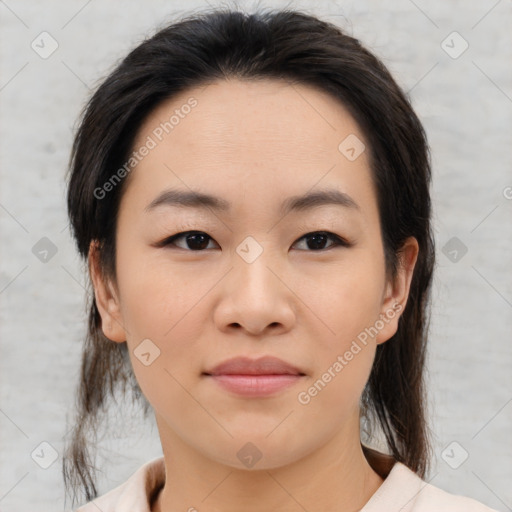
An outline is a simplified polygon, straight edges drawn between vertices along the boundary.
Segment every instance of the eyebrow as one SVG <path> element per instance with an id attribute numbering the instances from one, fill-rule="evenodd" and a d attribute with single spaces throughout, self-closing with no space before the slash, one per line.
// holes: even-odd
<path id="1" fill-rule="evenodd" d="M 195 191 L 189 191 L 173 189 L 167 189 L 160 194 L 145 207 L 144 212 L 150 212 L 159 207 L 168 206 L 185 208 L 206 209 L 211 209 L 221 212 L 229 212 L 231 205 L 228 201 L 219 197 Z M 285 215 L 293 211 L 306 211 L 324 205 L 335 205 L 344 207 L 349 209 L 361 211 L 359 205 L 346 193 L 333 189 L 325 189 L 313 192 L 310 192 L 300 196 L 291 196 L 281 203 L 280 214 Z"/>

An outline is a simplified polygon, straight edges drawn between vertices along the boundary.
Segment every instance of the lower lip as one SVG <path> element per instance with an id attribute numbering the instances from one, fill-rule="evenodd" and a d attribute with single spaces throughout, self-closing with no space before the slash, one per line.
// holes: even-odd
<path id="1" fill-rule="evenodd" d="M 300 380 L 302 376 L 286 374 L 278 375 L 207 375 L 225 389 L 234 393 L 245 396 L 260 397 L 267 396 L 287 388 L 295 384 Z"/>

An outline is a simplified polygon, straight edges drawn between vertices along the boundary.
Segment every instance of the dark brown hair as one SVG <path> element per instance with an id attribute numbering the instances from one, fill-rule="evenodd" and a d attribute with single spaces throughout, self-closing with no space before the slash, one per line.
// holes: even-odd
<path id="1" fill-rule="evenodd" d="M 99 86 L 85 107 L 72 149 L 67 200 L 69 217 L 79 253 L 86 261 L 91 241 L 99 242 L 101 274 L 116 283 L 115 238 L 118 208 L 126 183 L 126 178 L 103 198 L 98 199 L 94 193 L 126 162 L 138 130 L 145 119 L 160 103 L 192 87 L 231 77 L 247 80 L 278 79 L 319 88 L 341 102 L 352 114 L 368 141 L 372 175 L 377 191 L 379 214 L 388 276 L 394 277 L 400 262 L 400 250 L 407 237 L 415 237 L 419 245 L 419 253 L 411 284 L 407 305 L 400 318 L 397 332 L 390 340 L 378 346 L 372 370 L 361 401 L 370 436 L 375 429 L 381 429 L 393 461 L 400 461 L 424 478 L 430 463 L 429 430 L 426 421 L 426 401 L 424 377 L 430 292 L 435 253 L 430 223 L 431 205 L 429 189 L 431 180 L 430 155 L 424 130 L 407 97 L 379 59 L 335 25 L 307 14 L 292 10 L 260 10 L 251 14 L 223 8 L 190 15 L 166 27 L 131 51 Z M 72 437 L 63 459 L 63 471 L 66 489 L 82 489 L 88 502 L 97 496 L 89 435 L 96 432 L 99 412 L 105 412 L 108 396 L 114 397 L 116 389 L 131 389 L 133 397 L 142 404 L 146 418 L 151 407 L 139 388 L 130 365 L 126 343 L 113 343 L 102 334 L 100 315 L 91 288 L 89 298 L 89 322 L 84 344 Z M 364 447 L 368 459 L 373 460 L 372 450 Z"/>

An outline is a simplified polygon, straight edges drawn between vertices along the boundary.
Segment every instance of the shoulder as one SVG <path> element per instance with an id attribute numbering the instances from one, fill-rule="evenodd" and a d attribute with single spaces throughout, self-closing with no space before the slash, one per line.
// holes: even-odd
<path id="1" fill-rule="evenodd" d="M 150 512 L 150 505 L 153 495 L 158 491 L 165 481 L 165 469 L 163 456 L 152 459 L 137 469 L 125 482 L 104 494 L 76 509 L 75 512 L 98 512 L 99 509 L 103 512 Z"/>
<path id="2" fill-rule="evenodd" d="M 457 512 L 498 512 L 472 498 L 464 496 L 451 494 L 430 484 L 426 484 L 425 492 L 419 495 L 416 501 L 414 511 L 423 512 L 442 510 Z"/>
<path id="3" fill-rule="evenodd" d="M 384 510 L 398 510 L 406 512 L 497 512 L 474 499 L 459 495 L 452 494 L 424 481 L 415 473 L 402 463 L 397 462 L 381 486 L 360 512 L 380 512 Z"/>

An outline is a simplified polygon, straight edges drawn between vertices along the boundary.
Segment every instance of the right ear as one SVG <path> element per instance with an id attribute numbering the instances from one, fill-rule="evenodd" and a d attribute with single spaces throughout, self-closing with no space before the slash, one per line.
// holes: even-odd
<path id="1" fill-rule="evenodd" d="M 119 299 L 114 288 L 108 280 L 107 283 L 102 274 L 99 261 L 100 251 L 98 240 L 93 240 L 89 246 L 88 261 L 90 277 L 93 284 L 96 303 L 98 309 L 102 320 L 101 327 L 104 335 L 109 339 L 115 342 L 126 342 L 126 331 L 123 325 Z"/>

